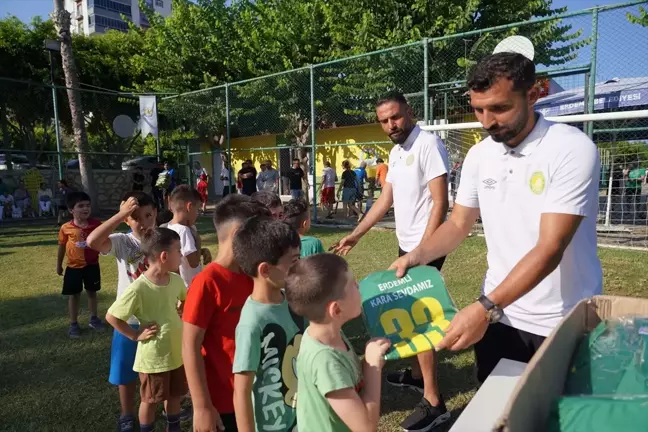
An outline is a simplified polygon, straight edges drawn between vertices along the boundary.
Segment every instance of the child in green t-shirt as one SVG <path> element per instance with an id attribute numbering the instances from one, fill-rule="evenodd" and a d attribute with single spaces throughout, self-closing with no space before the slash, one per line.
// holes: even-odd
<path id="1" fill-rule="evenodd" d="M 303 199 L 293 199 L 284 206 L 283 215 L 283 220 L 294 228 L 299 234 L 301 241 L 301 246 L 300 257 L 305 257 L 325 252 L 322 244 L 320 240 L 314 237 L 305 235 L 310 229 L 311 225 L 310 218 L 310 210 L 308 205 Z"/>
<path id="2" fill-rule="evenodd" d="M 149 263 L 148 269 L 128 287 L 109 309 L 105 319 L 120 333 L 138 343 L 133 370 L 139 373 L 141 384 L 141 403 L 139 411 L 140 432 L 150 432 L 154 430 L 156 408 L 159 403 L 165 402 L 167 415 L 167 432 L 180 432 L 180 420 L 181 400 L 188 390 L 182 361 L 182 322 L 177 311 L 186 298 L 184 281 L 177 273 L 182 258 L 179 234 L 167 228 L 156 228 L 145 231 L 141 239 L 141 249 Z M 141 323 L 138 329 L 131 327 L 127 321 L 134 315 Z"/>
<path id="3" fill-rule="evenodd" d="M 315 431 L 319 432 L 356 431 L 361 430 L 376 431 L 380 410 L 381 374 L 384 363 L 384 356 L 390 344 L 386 338 L 371 339 L 366 345 L 364 361 L 360 361 L 341 329 L 343 324 L 361 315 L 361 299 L 357 284 L 344 259 L 333 254 L 319 254 L 301 260 L 292 267 L 286 279 L 286 296 L 291 309 L 309 321 L 309 326 L 304 333 L 296 365 L 298 380 L 297 420 L 300 432 Z"/>
<path id="4" fill-rule="evenodd" d="M 294 405 L 297 382 L 293 365 L 297 355 L 305 326 L 303 319 L 291 313 L 283 291 L 285 277 L 291 265 L 299 260 L 300 241 L 297 232 L 286 223 L 266 217 L 255 217 L 248 220 L 236 233 L 233 244 L 234 258 L 244 272 L 253 279 L 253 291 L 243 306 L 235 337 L 235 351 L 233 367 L 234 379 L 234 408 L 238 430 L 244 432 L 259 431 L 271 430 L 282 431 L 292 431 L 297 423 Z"/>

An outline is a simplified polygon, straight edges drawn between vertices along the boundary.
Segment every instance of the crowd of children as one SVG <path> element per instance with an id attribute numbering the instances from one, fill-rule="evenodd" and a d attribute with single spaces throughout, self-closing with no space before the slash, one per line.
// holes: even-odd
<path id="1" fill-rule="evenodd" d="M 153 431 L 157 405 L 163 402 L 168 432 L 180 431 L 180 421 L 189 416 L 180 407 L 189 389 L 193 412 L 193 431 L 278 431 L 309 430 L 375 430 L 379 410 L 381 357 L 389 345 L 384 339 L 368 343 L 362 364 L 341 331 L 341 325 L 360 314 L 360 298 L 355 280 L 342 258 L 325 253 L 320 240 L 306 235 L 310 227 L 310 211 L 307 203 L 297 198 L 283 206 L 277 194 L 260 191 L 251 197 L 233 193 L 217 204 L 213 213 L 218 242 L 218 254 L 212 262 L 209 250 L 203 247 L 195 226 L 202 202 L 199 192 L 181 184 L 169 196 L 170 213 L 158 215 L 153 199 L 142 191 L 128 192 L 115 215 L 103 223 L 90 217 L 90 198 L 83 192 L 69 193 L 66 202 L 73 219 L 60 229 L 57 274 L 64 275 L 63 294 L 69 297 L 70 337 L 79 337 L 82 332 L 77 320 L 80 293 L 85 287 L 91 315 L 89 326 L 100 331 L 105 325 L 97 316 L 97 292 L 101 287 L 98 254 L 115 256 L 118 272 L 117 299 L 108 310 L 106 320 L 113 328 L 109 382 L 118 387 L 121 409 L 118 431 L 134 431 L 137 422 L 142 432 Z M 136 422 L 136 382 L 139 377 L 141 402 Z M 124 221 L 131 230 L 127 233 L 115 232 Z M 67 256 L 67 269 L 63 270 L 63 258 Z"/>

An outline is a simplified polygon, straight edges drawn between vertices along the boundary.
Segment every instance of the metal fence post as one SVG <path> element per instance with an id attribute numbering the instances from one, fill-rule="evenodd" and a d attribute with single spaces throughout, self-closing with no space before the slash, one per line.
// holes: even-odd
<path id="1" fill-rule="evenodd" d="M 313 222 L 317 222 L 318 218 L 317 211 L 317 187 L 316 164 L 317 157 L 316 148 L 316 135 L 315 112 L 315 98 L 314 91 L 315 87 L 314 66 L 310 64 L 310 111 L 311 119 L 310 123 L 311 133 L 311 143 L 312 163 L 311 163 L 313 175 L 313 184 L 312 191 L 313 195 L 312 200 L 313 210 L 311 213 Z"/>
<path id="2" fill-rule="evenodd" d="M 429 96 L 429 61 L 428 54 L 429 56 L 428 47 L 428 38 L 423 38 L 423 70 L 424 68 L 423 75 L 424 87 L 423 91 L 424 105 L 424 121 L 426 125 L 430 124 Z"/>
<path id="3" fill-rule="evenodd" d="M 162 161 L 161 147 L 160 143 L 159 132 L 159 122 L 157 118 L 156 117 L 156 121 L 158 121 L 157 126 L 158 126 L 157 133 L 155 137 L 156 143 L 156 149 L 157 159 L 160 164 Z M 155 99 L 156 114 L 157 113 L 159 113 L 158 101 L 158 97 L 156 94 Z"/>
<path id="4" fill-rule="evenodd" d="M 228 193 L 230 193 L 232 189 L 233 182 L 234 182 L 232 166 L 231 138 L 230 129 L 230 117 L 229 94 L 229 85 L 227 82 L 225 85 L 225 101 L 226 105 L 225 109 L 226 119 L 226 132 L 227 154 L 227 160 L 226 167 L 228 171 L 228 178 L 230 183 Z"/>
<path id="5" fill-rule="evenodd" d="M 587 103 L 587 113 L 594 113 L 595 101 L 596 96 L 595 92 L 596 80 L 597 56 L 598 26 L 598 19 L 599 9 L 594 7 L 592 14 L 592 37 L 593 37 L 591 49 L 589 91 Z M 593 137 L 593 122 L 589 121 L 587 125 L 587 130 L 586 132 L 591 140 Z"/>

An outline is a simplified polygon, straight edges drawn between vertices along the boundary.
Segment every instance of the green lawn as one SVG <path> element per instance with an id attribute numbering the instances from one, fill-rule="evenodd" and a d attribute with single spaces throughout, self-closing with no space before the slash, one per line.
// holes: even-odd
<path id="1" fill-rule="evenodd" d="M 60 294 L 61 279 L 55 272 L 57 231 L 53 226 L 15 227 L 2 226 L 0 233 L 0 349 L 0 431 L 112 431 L 119 411 L 117 390 L 107 383 L 111 339 L 110 332 L 97 334 L 87 328 L 88 315 L 83 296 L 80 323 L 84 331 L 80 340 L 70 340 L 67 336 L 66 301 Z M 486 266 L 484 241 L 480 238 L 470 238 L 446 262 L 444 273 L 447 284 L 458 306 L 464 306 L 476 298 Z M 645 270 L 646 253 L 601 249 L 607 293 L 637 296 L 648 296 L 648 274 Z M 441 388 L 455 419 L 469 401 L 476 387 L 473 371 L 473 353 L 469 350 L 461 353 L 441 353 L 439 377 Z M 396 255 L 397 246 L 393 232 L 375 231 L 369 233 L 348 258 L 354 272 L 359 279 L 372 271 L 386 268 Z M 384 387 L 380 431 L 397 431 L 399 423 L 418 400 L 418 395 L 410 391 Z M 100 314 L 104 314 L 116 296 L 116 272 L 114 260 L 108 257 L 101 257 L 103 290 L 99 294 Z M 349 324 L 347 332 L 359 350 L 366 339 L 362 323 L 358 321 Z M 203 220 L 199 227 L 208 245 L 215 249 L 215 234 L 208 220 Z M 342 235 L 343 231 L 319 230 L 313 233 L 320 237 L 327 247 Z M 404 367 L 404 361 L 387 364 L 387 370 Z M 162 431 L 162 422 L 157 423 Z"/>

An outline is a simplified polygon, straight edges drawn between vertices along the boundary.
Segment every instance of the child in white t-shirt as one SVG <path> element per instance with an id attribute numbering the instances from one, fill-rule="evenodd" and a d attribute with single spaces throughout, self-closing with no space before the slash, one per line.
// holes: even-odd
<path id="1" fill-rule="evenodd" d="M 211 255 L 208 249 L 201 247 L 201 241 L 196 229 L 195 225 L 201 206 L 201 199 L 200 195 L 197 191 L 192 189 L 187 185 L 180 185 L 175 188 L 169 197 L 169 206 L 173 214 L 173 219 L 165 226 L 178 233 L 180 237 L 181 251 L 183 258 L 181 262 L 179 272 L 187 287 L 189 287 L 194 278 L 202 269 L 201 257 L 204 264 L 211 262 Z"/>
<path id="2" fill-rule="evenodd" d="M 157 210 L 152 198 L 146 193 L 139 191 L 134 191 L 126 194 L 118 213 L 92 231 L 86 240 L 87 246 L 104 254 L 114 256 L 117 262 L 118 277 L 117 298 L 147 269 L 148 263 L 141 249 L 141 240 L 143 233 L 155 226 Z M 135 396 L 137 373 L 133 371 L 137 346 L 137 342 L 131 340 L 117 332 L 113 332 L 113 338 L 111 350 L 111 360 L 109 382 L 119 387 L 120 401 L 122 410 L 118 425 L 119 431 L 135 431 Z M 130 233 L 113 233 L 124 221 L 131 229 Z M 139 323 L 134 316 L 126 321 L 134 328 L 138 329 Z"/>

